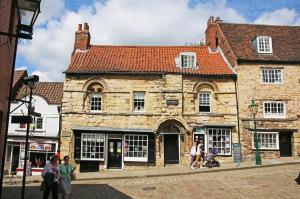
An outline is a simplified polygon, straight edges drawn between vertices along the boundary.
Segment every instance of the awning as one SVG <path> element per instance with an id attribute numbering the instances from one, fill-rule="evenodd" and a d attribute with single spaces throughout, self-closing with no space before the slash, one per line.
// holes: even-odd
<path id="1" fill-rule="evenodd" d="M 76 126 L 72 128 L 73 130 L 88 131 L 98 131 L 115 132 L 124 132 L 135 133 L 133 132 L 140 133 L 154 133 L 154 129 L 140 128 L 119 128 L 103 127 L 88 127 Z"/>

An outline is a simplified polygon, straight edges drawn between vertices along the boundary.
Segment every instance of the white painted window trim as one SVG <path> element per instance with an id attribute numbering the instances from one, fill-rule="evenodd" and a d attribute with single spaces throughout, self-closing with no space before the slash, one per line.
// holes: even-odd
<path id="1" fill-rule="evenodd" d="M 282 69 L 270 68 L 262 68 L 261 71 L 261 83 L 264 84 L 283 84 L 283 71 Z M 269 71 L 274 70 L 280 70 L 281 82 L 264 82 L 263 74 L 263 70 L 267 70 L 269 74 Z"/>
<path id="2" fill-rule="evenodd" d="M 97 113 L 102 112 L 103 101 L 102 94 L 98 93 L 91 93 L 90 96 L 90 112 L 93 113 Z M 92 108 L 92 98 L 94 97 L 100 97 L 101 101 L 101 105 L 100 110 L 91 110 Z"/>
<path id="3" fill-rule="evenodd" d="M 144 91 L 133 91 L 133 112 L 138 113 L 144 113 L 146 108 L 146 92 Z M 144 106 L 142 107 L 144 107 L 143 110 L 135 110 L 135 104 L 134 106 L 135 102 L 136 97 L 135 99 L 135 93 L 143 93 Z"/>
<path id="4" fill-rule="evenodd" d="M 197 57 L 195 52 L 182 52 L 184 53 L 180 53 L 179 58 L 179 67 L 183 69 L 190 69 L 188 68 L 196 69 L 197 67 L 197 62 L 196 64 L 197 60 Z M 189 64 L 187 67 L 183 67 L 182 58 L 182 56 L 193 56 L 194 62 L 193 61 L 193 66 L 189 66 Z"/>
<path id="5" fill-rule="evenodd" d="M 232 129 L 228 128 L 207 128 L 206 132 L 207 134 L 207 149 L 209 149 L 209 135 L 210 137 L 209 132 L 210 129 L 215 130 L 225 130 L 226 133 L 226 130 L 229 130 L 229 147 L 226 147 L 226 140 L 225 141 L 225 149 L 228 148 L 230 149 L 228 153 L 221 153 L 219 150 L 217 155 L 231 155 L 232 153 L 232 146 L 231 148 L 232 142 Z M 226 139 L 226 135 L 225 138 Z"/>
<path id="6" fill-rule="evenodd" d="M 286 118 L 286 103 L 283 101 L 264 101 L 263 104 L 263 112 L 264 118 Z M 278 103 L 276 104 L 282 103 L 283 105 L 283 114 L 270 113 L 266 113 L 265 110 L 265 104 L 267 104 L 268 103 Z"/>
<path id="7" fill-rule="evenodd" d="M 264 147 L 263 149 L 260 145 L 260 142 L 259 145 L 259 150 L 279 150 L 279 133 L 277 132 L 257 132 L 257 134 L 276 134 L 276 148 L 270 148 Z M 254 142 L 254 138 L 255 132 L 252 131 L 252 149 L 256 150 L 254 149 L 256 149 Z"/>
<path id="8" fill-rule="evenodd" d="M 199 113 L 208 113 L 212 112 L 211 99 L 211 92 L 207 91 L 201 91 L 201 93 L 200 91 L 198 95 L 199 105 Z M 210 111 L 200 111 L 200 105 L 201 107 L 200 99 L 200 95 L 203 94 L 209 94 L 209 103 Z"/>
<path id="9" fill-rule="evenodd" d="M 124 134 L 124 144 L 123 153 L 124 161 L 142 162 L 147 162 L 148 160 L 149 144 L 149 140 L 148 135 L 134 134 Z M 126 157 L 125 152 L 126 152 L 125 149 L 126 136 L 146 136 L 147 138 L 147 157 Z"/>
<path id="10" fill-rule="evenodd" d="M 273 53 L 272 44 L 272 38 L 268 36 L 258 36 L 256 39 L 257 51 L 258 53 L 265 54 L 271 54 Z M 270 51 L 261 51 L 259 47 L 259 39 L 263 39 L 263 40 L 264 45 L 266 45 L 265 43 L 265 39 L 268 39 L 269 41 L 269 45 Z"/>
<path id="11" fill-rule="evenodd" d="M 106 148 L 106 143 L 105 134 L 101 133 L 103 134 L 93 133 L 82 133 L 81 136 L 81 149 L 80 160 L 86 160 L 99 161 L 99 160 L 103 161 L 105 157 L 106 150 L 105 146 Z M 103 154 L 103 158 L 100 158 L 100 154 L 99 153 L 99 158 L 83 158 L 83 143 L 82 145 L 83 139 L 83 135 L 85 134 L 92 134 L 101 135 L 103 136 L 104 144 Z"/>

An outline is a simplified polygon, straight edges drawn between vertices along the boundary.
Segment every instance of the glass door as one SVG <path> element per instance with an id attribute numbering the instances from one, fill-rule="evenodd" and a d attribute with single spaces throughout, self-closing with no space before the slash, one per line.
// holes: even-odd
<path id="1" fill-rule="evenodd" d="M 108 169 L 121 169 L 122 167 L 122 139 L 108 139 L 108 161 L 107 165 Z"/>

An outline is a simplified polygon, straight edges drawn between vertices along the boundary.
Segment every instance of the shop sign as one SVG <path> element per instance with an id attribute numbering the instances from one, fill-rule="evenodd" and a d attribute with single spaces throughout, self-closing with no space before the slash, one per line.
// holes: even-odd
<path id="1" fill-rule="evenodd" d="M 29 149 L 31 150 L 46 151 L 51 151 L 52 146 L 50 145 L 52 144 L 46 144 L 34 143 L 30 143 Z"/>

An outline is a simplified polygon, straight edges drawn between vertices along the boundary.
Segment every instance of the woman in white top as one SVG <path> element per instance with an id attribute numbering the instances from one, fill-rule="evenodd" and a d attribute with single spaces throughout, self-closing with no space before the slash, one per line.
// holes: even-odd
<path id="1" fill-rule="evenodd" d="M 201 164 L 202 164 L 202 160 L 201 156 L 203 148 L 203 141 L 201 140 L 197 142 L 196 154 L 196 158 L 194 162 L 192 163 L 191 168 L 194 169 L 195 167 L 195 165 L 196 167 L 199 160 L 200 162 L 200 168 L 202 167 Z"/>
<path id="2" fill-rule="evenodd" d="M 194 142 L 192 148 L 191 146 L 190 156 L 191 158 L 189 167 L 190 166 L 191 167 L 195 159 L 196 155 L 196 148 L 197 144 L 198 143 Z"/>

